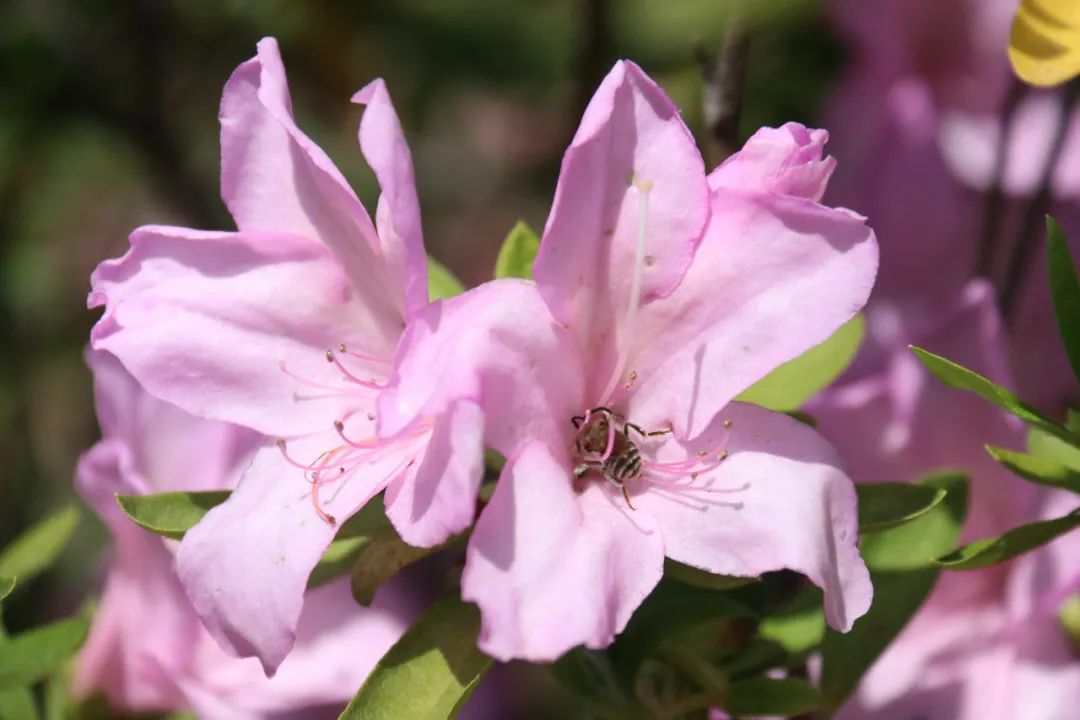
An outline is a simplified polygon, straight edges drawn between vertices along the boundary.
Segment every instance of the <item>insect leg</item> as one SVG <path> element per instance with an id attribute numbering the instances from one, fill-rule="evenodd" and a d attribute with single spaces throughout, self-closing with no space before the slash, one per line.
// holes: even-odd
<path id="1" fill-rule="evenodd" d="M 628 429 L 634 429 L 641 437 L 646 438 L 668 434 L 673 432 L 672 428 L 666 428 L 661 430 L 647 431 L 635 424 L 625 422 L 624 427 Z"/>

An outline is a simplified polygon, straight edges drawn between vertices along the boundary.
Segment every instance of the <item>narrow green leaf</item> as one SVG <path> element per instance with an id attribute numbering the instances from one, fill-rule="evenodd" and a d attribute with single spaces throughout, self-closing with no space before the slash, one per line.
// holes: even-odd
<path id="1" fill-rule="evenodd" d="M 864 534 L 878 532 L 914 520 L 937 506 L 944 498 L 946 494 L 945 490 L 928 486 L 904 483 L 875 483 L 856 486 L 858 498 L 858 508 L 860 532 Z"/>
<path id="2" fill-rule="evenodd" d="M 1043 545 L 1080 526 L 1080 508 L 1067 515 L 1059 518 L 1018 526 L 999 536 L 977 540 L 939 558 L 936 562 L 949 570 L 968 570 L 982 568 L 1005 561 Z"/>
<path id="3" fill-rule="evenodd" d="M 1080 280 L 1062 229 L 1052 217 L 1047 216 L 1047 255 L 1049 279 L 1055 314 L 1067 355 L 1076 377 L 1080 382 Z"/>
<path id="4" fill-rule="evenodd" d="M 717 590 L 727 590 L 743 586 L 759 580 L 757 576 L 747 577 L 740 577 L 714 574 L 670 559 L 665 557 L 664 564 L 664 575 L 685 584 L 706 589 Z"/>
<path id="5" fill-rule="evenodd" d="M 935 474 L 921 480 L 920 484 L 948 491 L 942 502 L 916 520 L 864 537 L 859 548 L 870 570 L 874 591 L 873 603 L 867 614 L 857 620 L 851 630 L 845 634 L 827 628 L 822 645 L 823 666 L 820 686 L 829 708 L 838 708 L 855 688 L 864 673 L 902 629 L 928 596 L 941 570 L 931 563 L 943 550 L 953 546 L 960 534 L 967 506 L 967 479 L 961 473 Z"/>
<path id="6" fill-rule="evenodd" d="M 145 495 L 116 495 L 117 503 L 126 515 L 141 527 L 162 536 L 178 540 L 182 538 L 186 531 L 198 523 L 210 509 L 224 502 L 230 495 L 230 491 L 209 491 L 205 492 L 173 492 Z"/>
<path id="7" fill-rule="evenodd" d="M 447 596 L 430 608 L 398 641 L 378 663 L 340 717 L 344 720 L 429 720 L 453 718 L 492 665 L 492 660 L 476 648 L 476 641 L 479 633 L 480 617 L 476 607 L 465 603 L 455 596 Z"/>
<path id="8" fill-rule="evenodd" d="M 427 261 L 429 301 L 434 301 L 455 296 L 464 292 L 466 287 L 441 263 L 428 255 Z"/>
<path id="9" fill-rule="evenodd" d="M 540 245 L 540 239 L 534 231 L 523 221 L 519 220 L 508 234 L 500 250 L 495 267 L 494 278 L 506 278 L 510 277 L 528 279 L 532 279 L 532 267 Z"/>
<path id="10" fill-rule="evenodd" d="M 737 399 L 759 405 L 780 412 L 794 411 L 836 379 L 848 366 L 854 358 L 863 340 L 865 333 L 865 322 L 860 314 L 843 325 L 831 336 L 822 343 L 800 356 L 781 365 L 741 394 Z M 746 352 L 751 352 L 753 348 L 745 347 Z"/>
<path id="11" fill-rule="evenodd" d="M 16 578 L 0 577 L 0 601 L 6 598 L 14 588 L 16 584 Z"/>
<path id="12" fill-rule="evenodd" d="M 1080 653 L 1080 595 L 1074 594 L 1063 602 L 1058 611 L 1059 621 L 1071 644 L 1074 652 Z"/>
<path id="13" fill-rule="evenodd" d="M 948 386 L 972 392 L 998 407 L 1003 409 L 1030 424 L 1073 445 L 1080 446 L 1080 437 L 1046 416 L 1007 389 L 956 363 L 915 346 L 910 347 L 927 369 Z"/>
<path id="14" fill-rule="evenodd" d="M 592 650 L 579 646 L 565 653 L 551 665 L 551 673 L 563 688 L 573 695 L 576 702 L 584 707 L 590 716 L 605 718 L 633 719 L 642 716 L 640 705 L 628 696 L 627 690 L 621 683 L 608 655 L 602 651 Z"/>
<path id="15" fill-rule="evenodd" d="M 77 617 L 63 620 L 10 637 L 0 643 L 0 690 L 4 691 L 31 686 L 56 669 L 83 644 L 90 626 L 86 619 Z"/>
<path id="16" fill-rule="evenodd" d="M 986 449 L 995 460 L 1021 477 L 1042 485 L 1061 488 L 1080 493 L 1080 472 L 1072 469 L 1056 461 L 1035 455 L 1022 453 L 991 445 L 988 445 Z"/>
<path id="17" fill-rule="evenodd" d="M 1034 428 L 1029 428 L 1027 440 L 1029 452 L 1035 456 L 1056 462 L 1075 472 L 1080 472 L 1080 447 L 1069 444 L 1054 436 Z"/>
<path id="18" fill-rule="evenodd" d="M 822 706 L 823 700 L 821 693 L 809 682 L 796 678 L 775 679 L 766 677 L 757 677 L 733 682 L 728 687 L 728 696 L 725 706 L 728 713 L 738 716 L 793 716 L 813 711 Z"/>
<path id="19" fill-rule="evenodd" d="M 357 553 L 351 572 L 351 587 L 353 596 L 359 604 L 366 606 L 370 605 L 378 588 L 402 569 L 434 553 L 457 544 L 467 537 L 467 532 L 454 536 L 440 546 L 429 548 L 414 547 L 404 542 L 388 522 L 384 528 L 372 534 Z"/>
<path id="20" fill-rule="evenodd" d="M 27 688 L 17 688 L 0 691 L 0 720 L 38 720 L 38 714 L 31 690 Z"/>
<path id="21" fill-rule="evenodd" d="M 11 578 L 18 577 L 22 584 L 51 567 L 67 544 L 79 521 L 79 509 L 73 505 L 56 512 L 36 524 L 20 535 L 0 553 L 0 576 Z"/>

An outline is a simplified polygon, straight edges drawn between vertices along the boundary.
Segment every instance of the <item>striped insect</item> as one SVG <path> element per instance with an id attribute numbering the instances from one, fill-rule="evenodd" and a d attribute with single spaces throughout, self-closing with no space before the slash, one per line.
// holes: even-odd
<path id="1" fill-rule="evenodd" d="M 638 447 L 630 438 L 630 430 L 635 431 L 643 439 L 670 433 L 670 429 L 647 431 L 635 424 L 627 422 L 607 407 L 598 407 L 590 410 L 583 416 L 571 417 L 571 422 L 578 431 L 575 446 L 576 455 L 580 461 L 574 468 L 574 477 L 581 478 L 590 470 L 596 470 L 607 480 L 621 489 L 629 507 L 635 509 L 631 501 L 626 482 L 641 477 L 643 470 L 642 460 Z"/>

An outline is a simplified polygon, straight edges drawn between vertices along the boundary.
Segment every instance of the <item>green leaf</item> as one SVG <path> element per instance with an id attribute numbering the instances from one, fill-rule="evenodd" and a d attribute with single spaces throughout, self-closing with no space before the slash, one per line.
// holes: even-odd
<path id="1" fill-rule="evenodd" d="M 821 707 L 823 700 L 821 693 L 809 682 L 796 678 L 774 679 L 765 676 L 731 682 L 725 707 L 728 713 L 737 716 L 793 716 L 813 711 Z"/>
<path id="2" fill-rule="evenodd" d="M 1074 594 L 1063 602 L 1058 611 L 1058 615 L 1061 626 L 1068 638 L 1074 652 L 1080 653 L 1080 595 Z"/>
<path id="3" fill-rule="evenodd" d="M 757 613 L 750 604 L 735 598 L 729 593 L 692 586 L 665 577 L 634 613 L 625 629 L 617 638 L 610 651 L 613 662 L 622 677 L 632 679 L 643 661 L 650 656 L 664 640 L 681 631 L 717 619 L 755 617 Z"/>
<path id="4" fill-rule="evenodd" d="M 340 719 L 419 720 L 453 718 L 492 665 L 492 660 L 476 648 L 480 622 L 479 612 L 475 606 L 465 603 L 455 596 L 447 596 L 430 608 L 398 641 L 378 663 L 343 713 Z"/>
<path id="5" fill-rule="evenodd" d="M 14 588 L 16 584 L 16 578 L 0 577 L 0 601 L 6 598 Z"/>
<path id="6" fill-rule="evenodd" d="M 78 650 L 86 638 L 89 627 L 88 620 L 81 618 L 69 618 L 10 637 L 0 643 L 0 690 L 4 691 L 33 685 L 53 671 Z"/>
<path id="7" fill-rule="evenodd" d="M 1047 255 L 1049 279 L 1055 314 L 1062 339 L 1075 376 L 1080 382 L 1080 283 L 1072 257 L 1062 229 L 1052 217 L 1047 216 Z"/>
<path id="8" fill-rule="evenodd" d="M 468 531 L 455 536 L 438 546 L 429 548 L 414 547 L 404 542 L 389 523 L 377 532 L 373 533 L 359 550 L 355 558 L 351 573 L 351 587 L 353 596 L 359 604 L 366 606 L 370 605 L 378 588 L 402 569 L 434 553 L 457 544 L 467 537 Z"/>
<path id="9" fill-rule="evenodd" d="M 741 394 L 737 399 L 755 404 L 780 412 L 794 411 L 837 378 L 848 366 L 854 358 L 864 338 L 865 324 L 860 314 L 847 322 L 825 341 L 802 355 L 778 367 Z M 752 348 L 743 348 L 749 353 Z"/>
<path id="10" fill-rule="evenodd" d="M 875 483 L 856 486 L 858 498 L 858 508 L 860 532 L 864 534 L 878 532 L 914 520 L 937 506 L 946 496 L 945 490 L 928 486 L 904 483 Z"/>
<path id="11" fill-rule="evenodd" d="M 996 446 L 988 445 L 986 449 L 995 460 L 1019 476 L 1039 484 L 1066 489 L 1080 494 L 1080 472 L 1058 462 L 1036 455 L 1017 452 Z"/>
<path id="12" fill-rule="evenodd" d="M 566 652 L 551 665 L 551 673 L 564 689 L 570 692 L 578 703 L 584 706 L 589 716 L 600 718 L 636 718 L 641 716 L 640 706 L 627 695 L 626 689 L 621 685 L 610 659 L 606 653 L 578 646 Z"/>
<path id="13" fill-rule="evenodd" d="M 740 587 L 759 580 L 757 576 L 747 577 L 728 576 L 716 574 L 665 558 L 664 563 L 664 575 L 685 584 L 706 589 L 717 590 L 727 590 Z"/>
<path id="14" fill-rule="evenodd" d="M 0 553 L 0 576 L 11 578 L 18 577 L 22 584 L 52 566 L 69 540 L 79 520 L 79 509 L 73 505 L 56 512 L 36 524 L 20 535 Z"/>
<path id="15" fill-rule="evenodd" d="M 1028 448 L 1031 454 L 1060 464 L 1073 471 L 1080 472 L 1080 448 L 1062 441 L 1058 438 L 1034 428 L 1030 428 L 1027 437 Z"/>
<path id="16" fill-rule="evenodd" d="M 386 516 L 381 494 L 366 503 L 363 508 L 343 523 L 334 540 L 325 552 L 309 577 L 307 585 L 308 589 L 316 588 L 343 575 L 350 573 L 364 547 L 374 538 L 393 530 Z"/>
<path id="17" fill-rule="evenodd" d="M 427 262 L 429 300 L 432 302 L 461 294 L 465 291 L 465 287 L 443 264 L 428 255 Z"/>
<path id="18" fill-rule="evenodd" d="M 1080 446 L 1080 437 L 1046 416 L 1007 389 L 956 363 L 915 346 L 910 347 L 927 369 L 948 386 L 972 392 L 998 407 L 1003 409 L 1030 424 L 1073 445 Z"/>
<path id="19" fill-rule="evenodd" d="M 823 668 L 820 685 L 829 708 L 838 708 L 857 685 L 864 673 L 902 629 L 928 596 L 941 570 L 931 563 L 943 550 L 953 546 L 960 534 L 967 506 L 967 479 L 963 474 L 950 472 L 936 474 L 923 479 L 920 484 L 947 491 L 946 497 L 934 508 L 912 521 L 865 537 L 860 544 L 860 551 L 870 570 L 874 591 L 873 603 L 867 614 L 857 620 L 846 635 L 827 628 L 822 645 Z"/>
<path id="20" fill-rule="evenodd" d="M 1080 508 L 1067 515 L 1059 518 L 1018 526 L 999 536 L 977 540 L 939 558 L 936 562 L 949 570 L 967 570 L 983 568 L 1002 562 L 1039 547 L 1080 526 Z"/>
<path id="21" fill-rule="evenodd" d="M 523 221 L 519 220 L 508 234 L 499 252 L 494 273 L 495 278 L 515 278 L 532 279 L 532 267 L 540 245 L 540 239 L 534 231 Z"/>
<path id="22" fill-rule="evenodd" d="M 39 716 L 34 701 L 32 691 L 28 688 L 18 688 L 0 691 L 0 720 L 37 720 Z"/>
<path id="23" fill-rule="evenodd" d="M 182 539 L 186 531 L 198 523 L 210 509 L 224 502 L 230 495 L 230 491 L 208 491 L 204 492 L 173 492 L 145 495 L 117 495 L 116 500 L 123 512 L 138 525 L 159 535 L 177 540 Z"/>
<path id="24" fill-rule="evenodd" d="M 777 643 L 793 656 L 802 656 L 818 647 L 823 639 L 826 626 L 822 603 L 822 594 L 819 588 L 811 586 L 805 588 L 789 603 L 762 620 L 758 630 L 760 636 Z"/>

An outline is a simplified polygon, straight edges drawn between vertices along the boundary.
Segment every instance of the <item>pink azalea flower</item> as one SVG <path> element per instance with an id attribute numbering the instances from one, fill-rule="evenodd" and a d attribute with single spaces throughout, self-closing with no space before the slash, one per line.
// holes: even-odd
<path id="1" fill-rule="evenodd" d="M 941 467 L 960 468 L 971 474 L 971 502 L 963 541 L 995 535 L 1024 522 L 1063 515 L 1077 503 L 1065 493 L 1047 494 L 996 464 L 983 449 L 987 443 L 1016 448 L 1023 446 L 1024 426 L 978 398 L 949 389 L 930 376 L 906 347 L 910 341 L 953 359 L 1005 385 L 1013 384 L 1004 353 L 1003 329 L 995 307 L 992 288 L 984 281 L 974 281 L 949 302 L 880 303 L 867 312 L 869 340 L 848 380 L 826 391 L 808 407 L 820 431 L 841 449 L 857 482 L 907 481 Z M 1067 640 L 1054 614 L 1063 599 L 1080 586 L 1080 567 L 1074 562 L 1079 535 L 1073 533 L 1028 556 L 983 570 L 944 573 L 924 606 L 870 670 L 853 699 L 842 710 L 840 718 L 993 720 L 1020 717 L 1042 720 L 1070 717 L 1080 697 L 1080 671 L 1071 666 Z"/>
<path id="2" fill-rule="evenodd" d="M 76 668 L 73 687 L 78 698 L 103 693 L 113 710 L 133 712 L 192 711 L 204 719 L 261 718 L 296 712 L 296 717 L 324 717 L 328 705 L 342 705 L 406 626 L 409 614 L 388 588 L 370 609 L 357 609 L 345 580 L 314 590 L 299 621 L 297 647 L 272 680 L 265 677 L 257 660 L 229 657 L 203 627 L 176 574 L 172 544 L 136 526 L 118 510 L 114 495 L 184 490 L 232 489 L 259 442 L 258 434 L 230 424 L 199 419 L 147 395 L 112 356 L 92 351 L 87 359 L 94 371 L 97 408 L 104 438 L 81 458 L 77 474 L 78 491 L 107 524 L 116 544 L 98 611 Z"/>
<path id="3" fill-rule="evenodd" d="M 567 153 L 531 281 L 496 281 L 430 307 L 412 320 L 396 356 L 397 375 L 379 399 L 380 431 L 389 436 L 481 406 L 485 443 L 510 458 L 470 538 L 461 592 L 482 609 L 481 649 L 497 659 L 551 660 L 575 645 L 606 647 L 661 577 L 664 556 L 715 573 L 748 576 L 783 568 L 797 569 L 825 589 L 827 618 L 833 626 L 846 630 L 868 607 L 872 592 L 858 551 L 855 495 L 834 451 L 815 431 L 783 415 L 733 401 L 739 393 L 778 365 L 821 342 L 864 305 L 878 264 L 876 242 L 861 216 L 818 203 L 833 163 L 821 153 L 827 135 L 795 124 L 759 131 L 739 153 L 708 176 L 691 136 L 669 99 L 636 65 L 620 61 L 601 84 Z M 642 474 L 616 472 L 635 466 L 622 431 L 640 452 Z M 477 451 L 472 443 L 453 448 L 461 463 Z M 596 468 L 613 457 L 612 480 L 606 481 Z M 444 492 L 419 474 L 415 486 Z"/>
<path id="4" fill-rule="evenodd" d="M 391 358 L 406 322 L 427 304 L 426 266 L 411 158 L 386 88 L 379 79 L 355 94 L 353 101 L 367 105 L 359 129 L 360 147 L 382 188 L 374 223 L 335 165 L 294 123 L 283 66 L 274 39 L 260 41 L 257 56 L 239 67 L 226 84 L 221 105 L 222 195 L 239 228 L 235 233 L 153 226 L 136 229 L 126 256 L 102 263 L 93 275 L 89 305 L 106 309 L 91 335 L 92 347 L 112 352 L 150 393 L 195 415 L 251 428 L 270 438 L 256 453 L 236 492 L 186 535 L 178 554 L 179 574 L 197 611 L 221 646 L 240 656 L 257 655 L 271 674 L 293 646 L 308 576 L 333 537 L 338 525 L 386 487 L 389 515 L 408 540 L 412 521 L 424 532 L 425 513 L 402 511 L 414 471 L 422 467 L 441 468 L 450 488 L 480 474 L 480 465 L 445 464 L 446 444 L 468 433 L 470 418 L 415 429 L 387 442 L 374 437 L 375 398 L 392 371 Z M 436 516 L 457 532 L 469 522 Z"/>
<path id="5" fill-rule="evenodd" d="M 1080 111 L 1066 110 L 1062 91 L 1025 88 L 1014 77 L 1004 51 L 1018 0 L 833 0 L 835 22 L 853 49 L 853 64 L 831 99 L 826 113 L 840 167 L 827 199 L 870 215 L 882 244 L 882 264 L 874 299 L 905 303 L 918 296 L 928 301 L 951 302 L 967 281 L 982 274 L 1003 290 L 1028 206 L 1035 197 L 1048 160 L 1053 158 L 1048 199 L 1043 207 L 1061 222 L 1075 247 L 1080 248 Z M 1009 313 L 1008 351 L 1023 397 L 1050 410 L 1062 410 L 1076 383 L 1061 348 L 1045 278 L 1041 228 L 1035 228 L 1038 246 Z M 1056 155 L 1051 150 L 1061 121 L 1065 129 Z M 996 200 L 988 196 L 995 184 L 1001 191 Z"/>

